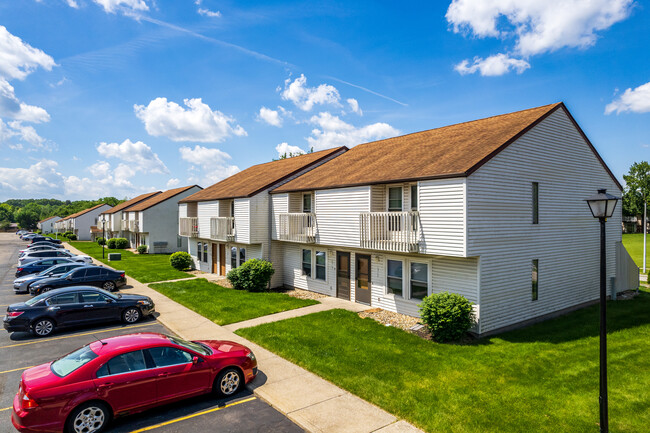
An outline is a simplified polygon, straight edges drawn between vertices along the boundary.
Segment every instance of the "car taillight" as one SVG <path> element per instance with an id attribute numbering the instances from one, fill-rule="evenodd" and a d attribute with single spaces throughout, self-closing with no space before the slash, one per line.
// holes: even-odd
<path id="1" fill-rule="evenodd" d="M 20 267 L 19 268 L 18 266 L 17 271 L 19 271 L 19 272 L 24 270 L 24 268 Z"/>
<path id="2" fill-rule="evenodd" d="M 125 278 L 125 273 L 122 273 L 121 276 L 123 278 Z"/>
<path id="3" fill-rule="evenodd" d="M 23 311 L 13 311 L 11 312 L 7 312 L 6 316 L 7 315 L 9 317 L 17 317 L 24 313 Z"/>
<path id="4" fill-rule="evenodd" d="M 31 409 L 37 407 L 38 405 L 35 400 L 30 397 L 26 392 L 21 401 L 22 403 L 22 408 L 25 409 Z"/>

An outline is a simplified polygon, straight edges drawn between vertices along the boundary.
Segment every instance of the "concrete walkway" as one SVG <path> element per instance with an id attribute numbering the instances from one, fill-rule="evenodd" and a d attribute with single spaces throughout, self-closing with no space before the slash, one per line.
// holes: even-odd
<path id="1" fill-rule="evenodd" d="M 260 373 L 249 386 L 257 396 L 284 414 L 290 419 L 308 432 L 319 433 L 415 433 L 421 430 L 352 394 L 263 348 L 235 334 L 226 327 L 222 327 L 143 284 L 127 276 L 127 284 L 132 287 L 121 290 L 126 293 L 136 293 L 151 297 L 155 304 L 158 315 L 157 319 L 168 328 L 183 338 L 189 340 L 213 339 L 234 341 L 246 345 L 256 354 Z M 364 310 L 365 306 L 333 298 L 323 298 L 321 311 L 336 308 L 357 309 Z M 265 317 L 239 323 L 244 324 L 259 320 L 266 324 Z M 70 251 L 79 254 L 83 254 L 74 248 L 67 246 Z M 298 310 L 303 310 L 319 306 L 315 305 Z M 272 315 L 278 316 L 289 312 Z"/>

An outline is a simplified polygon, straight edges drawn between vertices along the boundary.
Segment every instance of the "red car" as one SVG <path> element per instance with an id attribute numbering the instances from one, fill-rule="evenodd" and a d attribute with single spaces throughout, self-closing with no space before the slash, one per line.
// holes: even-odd
<path id="1" fill-rule="evenodd" d="M 252 352 L 246 347 L 234 342 L 209 340 L 189 342 L 176 337 L 153 333 L 138 333 L 98 340 L 52 362 L 28 369 L 22 375 L 19 390 L 14 399 L 12 419 L 13 425 L 21 432 L 48 432 L 97 433 L 103 430 L 113 417 L 139 412 L 152 407 L 211 392 L 221 396 L 232 396 L 257 375 L 257 361 Z"/>

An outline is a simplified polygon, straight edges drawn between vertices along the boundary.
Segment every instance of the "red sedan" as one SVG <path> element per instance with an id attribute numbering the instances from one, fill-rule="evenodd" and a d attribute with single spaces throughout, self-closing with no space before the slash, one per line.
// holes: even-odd
<path id="1" fill-rule="evenodd" d="M 14 398 L 12 420 L 14 426 L 21 432 L 49 432 L 94 433 L 101 432 L 113 417 L 139 412 L 152 407 L 211 392 L 221 396 L 232 396 L 257 375 L 257 361 L 252 352 L 246 347 L 234 342 L 209 340 L 189 342 L 176 337 L 153 333 L 140 333 L 114 337 L 94 342 L 52 362 L 28 369 L 22 375 L 19 391 Z"/>

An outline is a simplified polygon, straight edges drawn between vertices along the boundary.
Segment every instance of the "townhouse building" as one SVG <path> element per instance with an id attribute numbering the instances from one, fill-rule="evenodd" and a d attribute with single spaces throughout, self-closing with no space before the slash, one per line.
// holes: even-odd
<path id="1" fill-rule="evenodd" d="M 51 216 L 53 217 L 46 218 L 38 222 L 37 225 L 38 230 L 40 230 L 42 234 L 47 234 L 54 233 L 55 231 L 55 223 L 60 220 L 61 220 L 61 217 L 55 216 Z"/>
<path id="2" fill-rule="evenodd" d="M 70 215 L 59 220 L 55 224 L 55 228 L 57 232 L 62 233 L 70 231 L 74 233 L 79 241 L 87 241 L 91 240 L 91 234 L 90 227 L 98 225 L 99 215 L 105 211 L 111 208 L 111 206 L 107 204 L 98 204 L 98 205 Z"/>
<path id="3" fill-rule="evenodd" d="M 122 221 L 125 220 L 123 212 L 128 208 L 143 201 L 161 193 L 161 191 L 155 191 L 139 195 L 129 200 L 127 200 L 100 214 L 97 228 L 102 230 L 102 232 L 106 234 L 106 238 L 126 237 L 125 233 L 128 229 L 127 224 L 123 226 Z"/>

